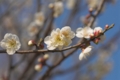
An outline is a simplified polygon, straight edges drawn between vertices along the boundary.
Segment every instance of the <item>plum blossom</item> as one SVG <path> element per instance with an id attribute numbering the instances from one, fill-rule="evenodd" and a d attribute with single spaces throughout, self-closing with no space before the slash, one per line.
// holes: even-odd
<path id="1" fill-rule="evenodd" d="M 21 45 L 21 44 L 19 40 L 18 36 L 14 35 L 16 34 L 6 33 L 8 34 L 5 34 L 4 38 L 0 43 L 1 47 L 5 49 L 6 49 L 6 50 L 9 55 L 13 55 L 16 51 L 20 49 Z"/>
<path id="2" fill-rule="evenodd" d="M 76 31 L 76 36 L 79 38 L 84 38 L 89 39 L 90 37 L 93 33 L 93 29 L 92 29 L 89 27 L 86 27 L 82 28 L 78 28 Z"/>
<path id="3" fill-rule="evenodd" d="M 35 14 L 35 22 L 38 26 L 42 26 L 44 22 L 45 18 L 43 12 L 39 12 Z"/>
<path id="4" fill-rule="evenodd" d="M 75 34 L 72 30 L 71 32 L 71 28 L 68 26 L 66 26 L 61 29 L 61 31 L 58 27 L 57 29 L 52 31 L 50 36 L 47 36 L 44 41 L 47 45 L 47 47 L 49 50 L 53 50 L 57 48 L 59 48 L 60 49 L 69 45 L 73 42 L 72 41 L 71 39 L 73 39 L 75 35 Z"/>
<path id="5" fill-rule="evenodd" d="M 30 36 L 35 36 L 39 31 L 40 26 L 39 28 L 38 25 L 36 23 L 32 22 L 28 27 L 28 32 Z"/>
<path id="6" fill-rule="evenodd" d="M 93 47 L 91 46 L 89 46 L 84 49 L 82 51 L 79 56 L 79 60 L 81 60 L 86 59 L 87 55 L 88 57 Z"/>
<path id="7" fill-rule="evenodd" d="M 53 15 L 54 17 L 58 17 L 63 11 L 63 2 L 62 1 L 58 1 L 56 2 L 52 4 L 53 3 L 49 4 L 49 8 L 53 8 L 54 14 Z"/>
<path id="8" fill-rule="evenodd" d="M 67 0 L 66 4 L 67 2 L 66 6 L 67 5 L 68 10 L 69 9 L 73 9 L 73 8 L 75 5 L 76 0 Z"/>

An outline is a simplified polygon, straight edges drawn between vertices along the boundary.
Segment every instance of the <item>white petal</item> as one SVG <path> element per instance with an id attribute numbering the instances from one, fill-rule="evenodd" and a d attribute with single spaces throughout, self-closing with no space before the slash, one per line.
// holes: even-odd
<path id="1" fill-rule="evenodd" d="M 75 34 L 72 30 L 70 34 L 71 39 L 73 39 L 75 36 Z"/>
<path id="2" fill-rule="evenodd" d="M 90 27 L 86 29 L 89 29 L 87 30 L 88 34 L 92 34 L 93 33 L 93 29 L 91 29 Z"/>
<path id="3" fill-rule="evenodd" d="M 0 46 L 5 49 L 7 48 L 6 45 L 6 43 L 3 39 L 0 43 Z"/>
<path id="4" fill-rule="evenodd" d="M 66 31 L 71 31 L 71 28 L 68 26 L 66 26 L 62 28 L 61 31 L 68 30 Z"/>
<path id="5" fill-rule="evenodd" d="M 44 40 L 44 43 L 49 44 L 51 44 L 51 36 L 47 36 Z"/>
<path id="6" fill-rule="evenodd" d="M 17 36 L 14 34 L 12 34 L 11 38 L 19 42 L 19 40 L 18 36 Z"/>
<path id="7" fill-rule="evenodd" d="M 104 30 L 100 27 L 95 27 L 94 30 L 95 31 L 93 32 L 98 31 L 102 32 Z"/>
<path id="8" fill-rule="evenodd" d="M 47 46 L 48 50 L 52 50 L 56 49 L 56 46 L 50 45 Z"/>
<path id="9" fill-rule="evenodd" d="M 89 55 L 90 51 L 91 53 L 92 47 L 93 46 L 88 46 L 83 52 L 85 55 Z"/>
<path id="10" fill-rule="evenodd" d="M 21 45 L 21 43 L 17 41 L 16 46 L 16 50 L 15 48 L 16 51 L 20 49 Z"/>
<path id="11" fill-rule="evenodd" d="M 78 28 L 76 31 L 76 33 L 80 32 L 84 29 L 82 28 Z"/>
<path id="12" fill-rule="evenodd" d="M 80 60 L 86 59 L 86 56 L 82 53 L 80 53 L 79 57 L 79 61 Z"/>
<path id="13" fill-rule="evenodd" d="M 13 49 L 7 49 L 7 53 L 10 55 L 13 55 L 15 52 L 15 50 Z"/>
<path id="14" fill-rule="evenodd" d="M 77 36 L 75 37 L 82 38 L 84 37 L 83 34 L 84 33 L 79 32 L 75 35 Z"/>
<path id="15" fill-rule="evenodd" d="M 6 33 L 4 37 L 4 39 L 10 39 L 11 38 L 13 34 L 9 33 Z"/>

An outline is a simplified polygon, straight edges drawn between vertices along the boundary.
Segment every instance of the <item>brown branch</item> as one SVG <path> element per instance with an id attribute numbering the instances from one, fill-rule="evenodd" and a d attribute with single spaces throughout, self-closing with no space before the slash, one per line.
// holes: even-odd
<path id="1" fill-rule="evenodd" d="M 70 53 L 68 53 L 66 56 L 62 57 L 62 59 L 56 64 L 54 66 L 50 67 L 45 73 L 39 80 L 45 80 L 46 77 L 49 76 L 50 72 L 60 64 L 68 57 L 72 54 L 79 48 L 80 45 L 84 43 L 90 42 L 92 39 L 91 39 L 87 41 L 86 40 L 84 41 L 82 40 L 82 42 L 78 46 L 75 47 L 75 49 L 71 51 Z M 97 36 L 98 37 L 102 35 L 107 31 L 110 29 L 115 25 L 113 24 L 108 29 L 106 29 L 103 31 L 104 32 Z M 95 37 L 96 38 L 96 37 Z M 94 38 L 93 38 L 94 39 Z"/>
<path id="2" fill-rule="evenodd" d="M 70 52 L 65 56 L 56 64 L 49 68 L 45 73 L 39 80 L 44 80 L 48 75 L 49 77 L 50 72 L 59 65 L 68 57 L 74 53 L 76 51 L 77 51 L 78 48 L 75 49 Z"/>
<path id="3" fill-rule="evenodd" d="M 36 53 L 40 54 L 40 53 L 53 52 L 60 52 L 72 49 L 77 47 L 86 42 L 83 41 L 82 43 L 79 43 L 75 45 L 65 48 L 61 50 L 46 50 L 48 49 L 42 50 L 28 50 L 16 51 L 17 54 L 23 54 Z M 102 35 L 107 31 L 112 28 L 113 28 L 114 24 L 112 24 L 109 28 L 104 30 L 103 33 L 96 37 L 98 37 Z M 5 50 L 1 50 L 0 53 L 6 53 L 6 51 Z M 92 41 L 95 37 L 96 38 L 95 36 L 94 38 L 87 41 L 88 42 Z"/>
<path id="4" fill-rule="evenodd" d="M 90 27 L 92 27 L 93 24 L 96 19 L 96 18 L 100 13 L 104 5 L 105 1 L 106 0 L 102 0 L 99 6 L 98 7 L 98 8 L 95 13 L 90 22 L 88 25 Z"/>

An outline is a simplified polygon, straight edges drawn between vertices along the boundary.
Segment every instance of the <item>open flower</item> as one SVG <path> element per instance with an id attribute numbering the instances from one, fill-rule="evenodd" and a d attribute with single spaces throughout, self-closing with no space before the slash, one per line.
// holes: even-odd
<path id="1" fill-rule="evenodd" d="M 7 33 L 4 37 L 4 38 L 0 43 L 1 47 L 5 49 L 6 49 L 6 50 L 9 55 L 13 55 L 16 51 L 20 49 L 21 45 L 19 41 L 19 39 L 15 34 Z"/>
<path id="2" fill-rule="evenodd" d="M 91 46 L 86 47 L 88 48 L 83 49 L 79 56 L 79 60 L 81 60 L 86 59 L 86 58 L 90 53 L 93 47 Z"/>
<path id="3" fill-rule="evenodd" d="M 35 22 L 38 26 L 42 26 L 44 22 L 45 18 L 43 12 L 39 12 L 35 14 Z"/>
<path id="4" fill-rule="evenodd" d="M 93 33 L 93 29 L 92 29 L 89 27 L 86 27 L 82 28 L 78 28 L 76 32 L 77 34 L 75 35 L 79 38 L 85 38 L 89 39 Z"/>
<path id="5" fill-rule="evenodd" d="M 35 36 L 39 31 L 40 26 L 39 28 L 38 25 L 36 23 L 32 22 L 28 27 L 28 34 L 31 36 Z"/>
<path id="6" fill-rule="evenodd" d="M 58 17 L 63 11 L 63 2 L 61 1 L 57 1 L 54 3 L 49 4 L 49 8 L 53 8 L 54 14 L 53 15 L 54 17 Z"/>
<path id="7" fill-rule="evenodd" d="M 70 39 L 74 38 L 75 35 L 73 31 L 71 31 L 70 27 L 67 26 L 63 28 L 60 30 L 58 27 L 57 29 L 52 31 L 51 35 L 46 37 L 44 41 L 47 45 L 47 47 L 49 50 L 53 50 L 57 48 L 59 48 L 60 49 L 69 45 L 72 43 L 72 40 Z"/>

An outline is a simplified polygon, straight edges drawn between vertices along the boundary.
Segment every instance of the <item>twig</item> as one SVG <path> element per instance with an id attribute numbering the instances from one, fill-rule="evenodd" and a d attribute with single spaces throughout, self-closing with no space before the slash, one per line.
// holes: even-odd
<path id="1" fill-rule="evenodd" d="M 40 54 L 40 53 L 53 52 L 60 52 L 68 50 L 74 48 L 79 47 L 83 42 L 84 44 L 84 40 L 82 43 L 79 43 L 75 45 L 65 48 L 61 50 L 46 50 L 48 49 L 42 50 L 26 50 L 16 51 L 17 54 L 23 54 L 36 53 Z M 109 28 L 104 30 L 103 33 L 98 36 L 98 37 L 103 34 L 107 31 L 114 27 L 114 24 L 112 24 Z M 6 51 L 4 50 L 0 50 L 0 53 L 6 53 Z M 88 42 L 93 40 L 91 39 L 89 40 L 88 41 Z M 95 36 L 95 38 L 96 38 L 96 37 Z"/>
<path id="2" fill-rule="evenodd" d="M 89 24 L 87 25 L 90 27 L 92 27 L 93 24 L 96 19 L 96 18 L 100 13 L 104 5 L 105 1 L 106 0 L 102 0 L 97 10 L 91 20 Z"/>
<path id="3" fill-rule="evenodd" d="M 68 57 L 74 53 L 76 51 L 77 51 L 78 48 L 75 49 L 70 52 L 64 57 L 56 64 L 49 68 L 45 73 L 39 80 L 44 80 L 48 75 L 49 77 L 50 72 L 59 65 Z"/>

